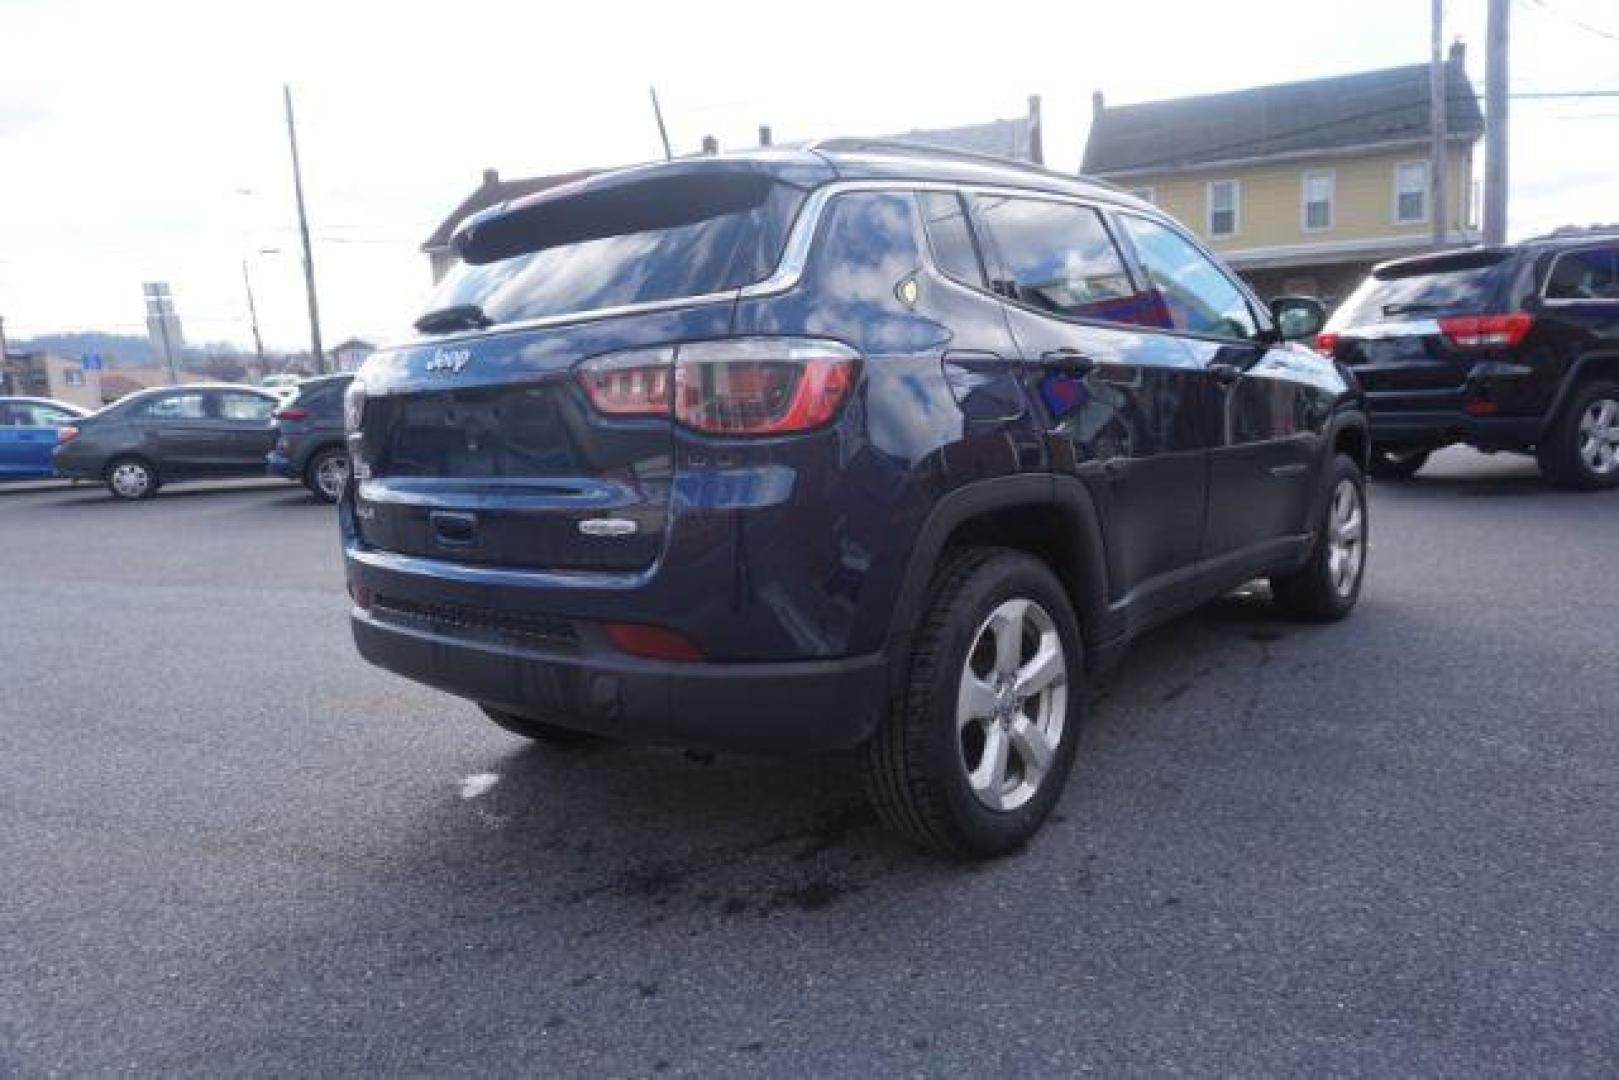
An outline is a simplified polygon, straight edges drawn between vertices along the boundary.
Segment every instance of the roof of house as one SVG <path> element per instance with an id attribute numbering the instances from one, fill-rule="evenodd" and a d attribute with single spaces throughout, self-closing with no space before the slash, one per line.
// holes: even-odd
<path id="1" fill-rule="evenodd" d="M 1098 108 L 1087 142 L 1082 170 L 1103 177 L 1122 173 L 1169 170 L 1232 161 L 1429 138 L 1429 64 L 1421 64 L 1216 94 Z M 1447 135 L 1475 139 L 1483 133 L 1483 120 L 1474 91 L 1461 63 L 1447 63 Z"/>
<path id="2" fill-rule="evenodd" d="M 483 175 L 483 182 L 468 195 L 437 227 L 421 246 L 421 250 L 428 251 L 446 247 L 455 228 L 467 217 L 481 210 L 530 194 L 586 178 L 599 170 L 582 170 L 566 173 L 501 181 L 495 169 L 486 169 Z"/>
<path id="3" fill-rule="evenodd" d="M 358 349 L 373 350 L 377 347 L 372 343 L 358 338 L 352 337 L 332 347 L 330 351 L 335 352 L 352 349 Z"/>
<path id="4" fill-rule="evenodd" d="M 938 129 L 914 130 L 887 138 L 894 140 L 928 145 L 1018 160 L 1030 160 L 1030 121 L 1025 117 L 1007 120 L 997 120 L 975 125 Z"/>

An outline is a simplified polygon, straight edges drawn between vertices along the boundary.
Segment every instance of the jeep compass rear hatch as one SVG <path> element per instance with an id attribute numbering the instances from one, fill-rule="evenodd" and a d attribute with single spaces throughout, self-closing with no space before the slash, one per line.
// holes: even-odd
<path id="1" fill-rule="evenodd" d="M 485 211 L 461 226 L 453 242 L 461 261 L 445 278 L 417 325 L 424 337 L 371 358 L 351 394 L 357 530 L 364 544 L 382 550 L 482 565 L 545 569 L 630 570 L 654 561 L 665 529 L 673 477 L 672 368 L 647 364 L 679 342 L 714 340 L 728 334 L 737 289 L 772 272 L 808 186 L 827 177 L 739 162 L 685 162 L 606 174 Z"/>
<path id="2" fill-rule="evenodd" d="M 1323 331 L 1318 344 L 1353 369 L 1367 393 L 1413 394 L 1404 402 L 1413 408 L 1452 407 L 1474 364 L 1517 342 L 1529 325 L 1526 316 L 1508 314 L 1510 252 L 1498 249 L 1475 249 L 1406 259 L 1380 266 L 1342 303 Z"/>

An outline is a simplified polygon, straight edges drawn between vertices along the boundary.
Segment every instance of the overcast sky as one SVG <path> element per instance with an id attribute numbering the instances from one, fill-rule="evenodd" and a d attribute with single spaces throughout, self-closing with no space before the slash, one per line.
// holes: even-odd
<path id="1" fill-rule="evenodd" d="M 240 261 L 249 258 L 266 339 L 279 348 L 308 342 L 280 87 L 291 82 L 296 99 L 326 343 L 352 335 L 388 339 L 410 322 L 430 280 L 419 242 L 491 166 L 512 177 L 646 160 L 660 153 L 646 88 L 656 83 L 677 150 L 695 149 L 706 132 L 728 147 L 748 145 L 763 122 L 782 140 L 966 124 L 1022 114 L 1027 94 L 1044 95 L 1049 161 L 1076 169 L 1095 88 L 1114 102 L 1139 101 L 1425 61 L 1429 0 L 1151 0 L 977 5 L 721 3 L 348 3 L 341 0 L 213 0 L 209 2 L 0 0 L 0 312 L 12 337 L 65 328 L 143 332 L 140 282 L 169 280 L 189 339 L 250 341 Z M 1619 99 L 1513 103 L 1513 235 L 1575 221 L 1619 221 Z M 1513 0 L 1513 91 L 1619 89 L 1619 4 L 1612 0 Z M 1465 38 L 1474 85 L 1483 92 L 1484 0 L 1447 0 L 1448 33 Z"/>

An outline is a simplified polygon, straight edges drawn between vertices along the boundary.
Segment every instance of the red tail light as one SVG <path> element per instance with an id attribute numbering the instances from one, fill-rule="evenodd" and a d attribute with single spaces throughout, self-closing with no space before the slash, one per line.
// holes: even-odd
<path id="1" fill-rule="evenodd" d="M 602 357 L 588 362 L 579 369 L 578 380 L 596 408 L 605 414 L 623 416 L 648 415 L 667 415 L 670 410 L 674 355 L 673 348 L 634 351 Z"/>
<path id="2" fill-rule="evenodd" d="M 588 362 L 579 369 L 578 380 L 596 408 L 609 415 L 670 415 L 693 430 L 722 435 L 774 435 L 813 429 L 831 420 L 853 387 L 859 355 L 839 342 L 796 338 L 747 338 L 698 343 L 609 355 Z"/>
<path id="3" fill-rule="evenodd" d="M 301 421 L 310 418 L 310 412 L 304 407 L 292 406 L 278 410 L 272 415 L 279 420 Z"/>
<path id="4" fill-rule="evenodd" d="M 73 426 L 59 427 L 57 433 L 58 445 L 64 445 L 76 439 L 80 434 L 80 429 Z"/>
<path id="5" fill-rule="evenodd" d="M 1329 357 L 1333 355 L 1339 340 L 1339 334 L 1335 332 L 1322 332 L 1316 335 L 1314 342 L 1314 348 L 1321 354 Z"/>
<path id="6" fill-rule="evenodd" d="M 620 651 L 630 655 L 649 659 L 692 662 L 702 659 L 701 651 L 693 641 L 678 632 L 663 627 L 629 623 L 608 623 L 605 628 L 610 643 Z"/>
<path id="7" fill-rule="evenodd" d="M 1520 343 L 1533 325 L 1533 317 L 1523 313 L 1512 314 L 1444 317 L 1438 320 L 1441 331 L 1452 345 L 1459 348 L 1474 348 L 1514 346 Z"/>

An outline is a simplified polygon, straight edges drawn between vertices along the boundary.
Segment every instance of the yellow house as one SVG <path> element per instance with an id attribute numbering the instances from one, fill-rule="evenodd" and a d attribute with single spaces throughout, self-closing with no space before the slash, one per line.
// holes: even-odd
<path id="1" fill-rule="evenodd" d="M 1433 196 L 1430 172 L 1429 65 L 1424 64 L 1226 93 L 1110 107 L 1098 91 L 1082 171 L 1130 190 L 1167 210 L 1191 229 L 1267 298 L 1279 295 L 1316 295 L 1333 302 L 1346 294 L 1376 262 L 1433 248 Z M 1472 224 L 1473 150 L 1484 129 L 1460 42 L 1452 47 L 1447 69 L 1446 246 L 1478 242 Z"/>

